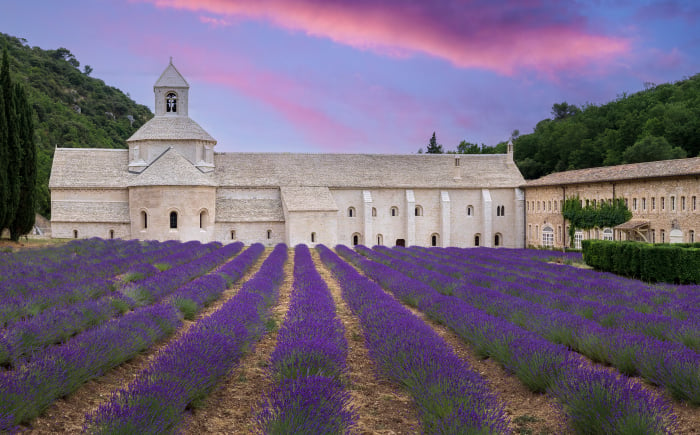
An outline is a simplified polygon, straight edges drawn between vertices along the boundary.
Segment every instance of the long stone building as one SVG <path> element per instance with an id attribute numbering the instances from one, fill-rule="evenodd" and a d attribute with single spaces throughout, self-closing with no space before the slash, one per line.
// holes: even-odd
<path id="1" fill-rule="evenodd" d="M 584 205 L 597 203 L 623 197 L 633 216 L 631 220 L 614 228 L 599 228 L 576 232 L 574 241 L 577 248 L 583 239 L 636 240 L 655 243 L 698 242 L 697 232 L 700 228 L 700 216 L 698 200 L 700 196 L 700 157 L 594 168 L 555 173 L 528 182 L 524 187 L 526 191 L 526 234 L 528 246 L 551 247 L 558 248 L 569 245 L 568 226 L 561 213 L 564 202 L 567 198 L 578 196 Z"/>
<path id="2" fill-rule="evenodd" d="M 60 238 L 82 238 L 86 237 L 189 240 L 275 244 L 338 244 L 452 246 L 486 246 L 523 247 L 525 242 L 525 214 L 524 179 L 513 162 L 512 145 L 505 155 L 406 155 L 215 152 L 216 140 L 188 116 L 189 85 L 171 62 L 155 83 L 155 116 L 128 139 L 128 150 L 57 148 L 55 152 L 50 182 L 52 209 L 52 236 Z"/>

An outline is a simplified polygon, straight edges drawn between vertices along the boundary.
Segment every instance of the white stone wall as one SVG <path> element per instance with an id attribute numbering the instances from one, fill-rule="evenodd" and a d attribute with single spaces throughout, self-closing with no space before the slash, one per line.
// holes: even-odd
<path id="1" fill-rule="evenodd" d="M 216 217 L 215 203 L 216 191 L 214 187 L 197 186 L 193 187 L 169 186 L 146 186 L 144 187 L 133 187 L 129 189 L 131 228 L 132 237 L 141 239 L 156 240 L 162 241 L 167 240 L 197 240 L 205 243 L 213 240 Z M 177 229 L 170 229 L 170 214 L 173 210 L 178 216 Z M 144 228 L 142 212 L 148 213 L 147 226 Z M 200 215 L 203 211 L 206 216 L 200 229 Z"/>
<path id="2" fill-rule="evenodd" d="M 365 216 L 363 191 L 359 190 L 331 189 L 331 193 L 338 208 L 336 215 L 337 226 L 335 232 L 337 240 L 336 244 L 340 244 L 352 246 L 352 238 L 353 234 L 359 234 L 359 244 L 365 244 L 369 236 L 365 232 Z M 350 218 L 349 213 L 350 206 L 354 209 L 354 215 Z M 308 229 L 304 232 L 309 232 Z"/>
<path id="3" fill-rule="evenodd" d="M 318 244 L 323 244 L 331 248 L 338 244 L 338 237 L 337 233 L 338 223 L 338 217 L 336 212 L 317 212 L 289 212 L 287 216 L 286 227 L 286 242 L 288 246 L 292 247 L 298 244 L 305 244 L 309 246 L 314 246 Z M 312 232 L 314 235 L 314 241 L 312 241 Z"/>
<path id="4" fill-rule="evenodd" d="M 108 239 L 113 235 L 113 238 L 131 239 L 131 232 L 130 224 L 116 223 L 80 222 L 61 222 L 51 221 L 51 238 L 76 238 L 74 232 L 77 231 L 77 238 L 82 239 L 96 237 Z"/>
<path id="5" fill-rule="evenodd" d="M 286 243 L 286 230 L 284 222 L 217 222 L 215 225 L 214 236 L 214 240 L 226 244 L 240 241 L 248 245 L 255 243 L 261 243 L 267 246 L 274 246 L 279 243 Z M 235 238 L 231 238 L 231 231 L 235 231 Z M 270 236 L 268 239 L 268 231 L 270 231 Z"/>

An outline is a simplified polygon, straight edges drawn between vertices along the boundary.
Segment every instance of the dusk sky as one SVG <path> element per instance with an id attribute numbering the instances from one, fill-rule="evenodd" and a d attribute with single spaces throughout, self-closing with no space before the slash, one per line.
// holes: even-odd
<path id="1" fill-rule="evenodd" d="M 526 0 L 130 0 L 118 1 L 86 0 L 1 0 L 0 32 L 27 39 L 27 44 L 45 49 L 68 48 L 81 64 L 93 67 L 92 75 L 127 93 L 137 102 L 154 108 L 152 87 L 170 59 L 191 85 L 189 115 L 218 140 L 217 151 L 280 152 L 409 153 L 425 148 L 434 130 L 444 149 L 455 149 L 461 140 L 492 145 L 508 139 L 514 128 L 529 134 L 539 120 L 550 117 L 552 104 L 564 101 L 577 105 L 607 103 L 621 94 L 642 90 L 647 82 L 658 84 L 677 81 L 700 72 L 700 1 L 672 1 L 598 0 L 586 1 Z"/>

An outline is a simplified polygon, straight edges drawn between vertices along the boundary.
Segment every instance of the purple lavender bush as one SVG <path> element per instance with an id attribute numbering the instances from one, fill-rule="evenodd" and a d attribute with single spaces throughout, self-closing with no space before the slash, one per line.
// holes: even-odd
<path id="1" fill-rule="evenodd" d="M 280 243 L 273 251 L 253 278 L 245 283 L 240 291 L 210 316 L 199 320 L 183 335 L 160 352 L 157 357 L 129 386 L 114 393 L 108 403 L 102 405 L 94 412 L 86 415 L 84 431 L 93 434 L 120 433 L 175 433 L 186 406 L 197 406 L 259 338 L 265 330 L 265 320 L 268 316 L 267 307 L 278 297 L 278 289 L 284 277 L 283 265 L 287 257 L 287 248 Z"/>
<path id="2" fill-rule="evenodd" d="M 349 406 L 349 395 L 342 386 L 341 377 L 346 371 L 347 344 L 342 324 L 336 316 L 335 304 L 326 283 L 317 271 L 307 246 L 298 244 L 295 248 L 294 280 L 289 309 L 278 335 L 277 345 L 270 358 L 270 376 L 277 381 L 257 419 L 258 427 L 265 434 L 290 433 L 346 433 L 350 431 L 356 418 Z"/>

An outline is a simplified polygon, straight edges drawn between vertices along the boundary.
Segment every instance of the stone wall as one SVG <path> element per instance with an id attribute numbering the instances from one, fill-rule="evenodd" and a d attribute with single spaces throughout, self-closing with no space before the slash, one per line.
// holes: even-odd
<path id="1" fill-rule="evenodd" d="M 544 227 L 549 226 L 554 230 L 554 247 L 560 248 L 568 244 L 567 228 L 560 210 L 566 197 L 578 196 L 586 203 L 598 202 L 615 198 L 625 198 L 633 215 L 632 219 L 648 221 L 652 242 L 670 242 L 670 232 L 675 228 L 682 231 L 682 242 L 698 241 L 697 232 L 700 228 L 700 177 L 695 176 L 603 182 L 560 186 L 539 186 L 526 188 L 526 196 L 527 246 L 543 246 L 542 233 Z M 594 229 L 589 231 L 584 231 L 583 238 L 603 238 L 603 229 Z M 614 239 L 625 239 L 624 233 L 615 232 Z M 693 197 L 695 197 L 695 209 L 693 209 Z"/>

